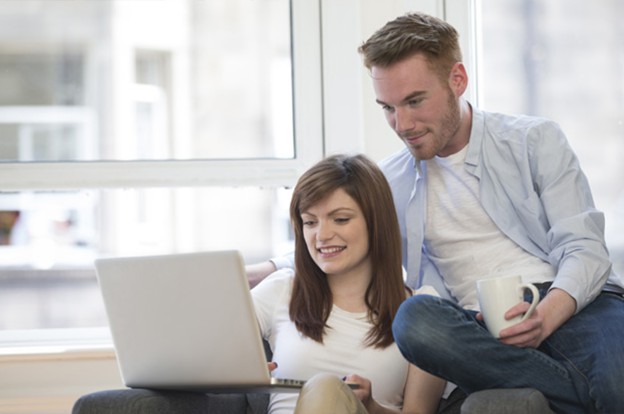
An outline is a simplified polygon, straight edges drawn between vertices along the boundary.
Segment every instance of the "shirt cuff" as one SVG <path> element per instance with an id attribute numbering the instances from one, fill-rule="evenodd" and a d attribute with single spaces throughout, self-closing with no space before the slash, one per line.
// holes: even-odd
<path id="1" fill-rule="evenodd" d="M 275 266 L 277 270 L 280 270 L 285 268 L 289 268 L 294 269 L 294 256 L 291 254 L 287 255 L 274 258 L 269 259 Z"/>

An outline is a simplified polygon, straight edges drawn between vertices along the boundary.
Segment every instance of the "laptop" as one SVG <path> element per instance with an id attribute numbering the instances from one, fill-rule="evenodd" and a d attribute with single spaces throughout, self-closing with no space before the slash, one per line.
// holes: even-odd
<path id="1" fill-rule="evenodd" d="M 270 374 L 241 255 L 237 250 L 167 255 L 97 259 L 94 264 L 108 319 L 122 380 L 127 387 L 210 392 L 298 392 L 304 381 L 273 378 Z"/>

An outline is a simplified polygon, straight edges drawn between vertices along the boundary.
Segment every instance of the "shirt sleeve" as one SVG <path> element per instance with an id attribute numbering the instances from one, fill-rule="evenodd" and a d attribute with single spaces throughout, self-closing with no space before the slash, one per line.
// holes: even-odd
<path id="1" fill-rule="evenodd" d="M 290 269 L 283 269 L 273 273 L 263 280 L 251 290 L 252 299 L 254 303 L 255 312 L 263 338 L 268 340 L 273 333 L 276 309 L 284 300 L 289 300 L 290 291 L 292 286 L 292 281 L 294 277 L 294 272 Z"/>
<path id="2" fill-rule="evenodd" d="M 292 252 L 286 255 L 273 258 L 269 259 L 275 266 L 277 270 L 286 269 L 294 269 L 294 252 Z"/>
<path id="3" fill-rule="evenodd" d="M 577 158 L 559 127 L 553 123 L 548 123 L 541 128 L 539 139 L 534 138 L 529 141 L 529 146 L 532 174 L 537 193 L 547 221 L 550 225 L 547 235 L 547 242 L 550 247 L 549 260 L 556 268 L 557 273 L 552 287 L 563 289 L 577 301 L 577 312 L 581 310 L 599 294 L 607 280 L 611 271 L 611 266 L 604 238 L 604 215 L 595 208 L 588 181 L 581 169 Z"/>

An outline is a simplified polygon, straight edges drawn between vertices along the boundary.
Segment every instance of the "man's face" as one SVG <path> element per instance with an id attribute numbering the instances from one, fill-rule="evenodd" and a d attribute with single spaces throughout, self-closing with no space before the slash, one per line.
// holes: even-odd
<path id="1" fill-rule="evenodd" d="M 420 160 L 430 159 L 437 155 L 445 157 L 459 151 L 466 143 L 458 135 L 460 124 L 459 95 L 456 95 L 448 82 L 442 82 L 438 76 L 429 66 L 424 56 L 417 54 L 385 68 L 374 66 L 371 70 L 377 101 L 382 107 L 389 125 L 405 143 L 414 157 Z M 452 74 L 449 79 L 453 79 Z"/>

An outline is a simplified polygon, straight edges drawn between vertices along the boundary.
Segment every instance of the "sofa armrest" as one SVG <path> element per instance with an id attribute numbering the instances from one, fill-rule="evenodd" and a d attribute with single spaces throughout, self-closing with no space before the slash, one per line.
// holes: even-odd
<path id="1" fill-rule="evenodd" d="M 139 389 L 120 389 L 95 392 L 80 397 L 73 406 L 72 414 L 188 414 L 251 414 L 266 414 L 269 394 L 210 394 L 170 391 L 162 391 Z"/>
<path id="2" fill-rule="evenodd" d="M 534 389 L 526 388 L 517 388 L 515 389 L 493 389 L 476 392 L 469 395 L 461 407 L 461 414 L 554 414 L 550 408 L 547 400 L 542 393 Z"/>

